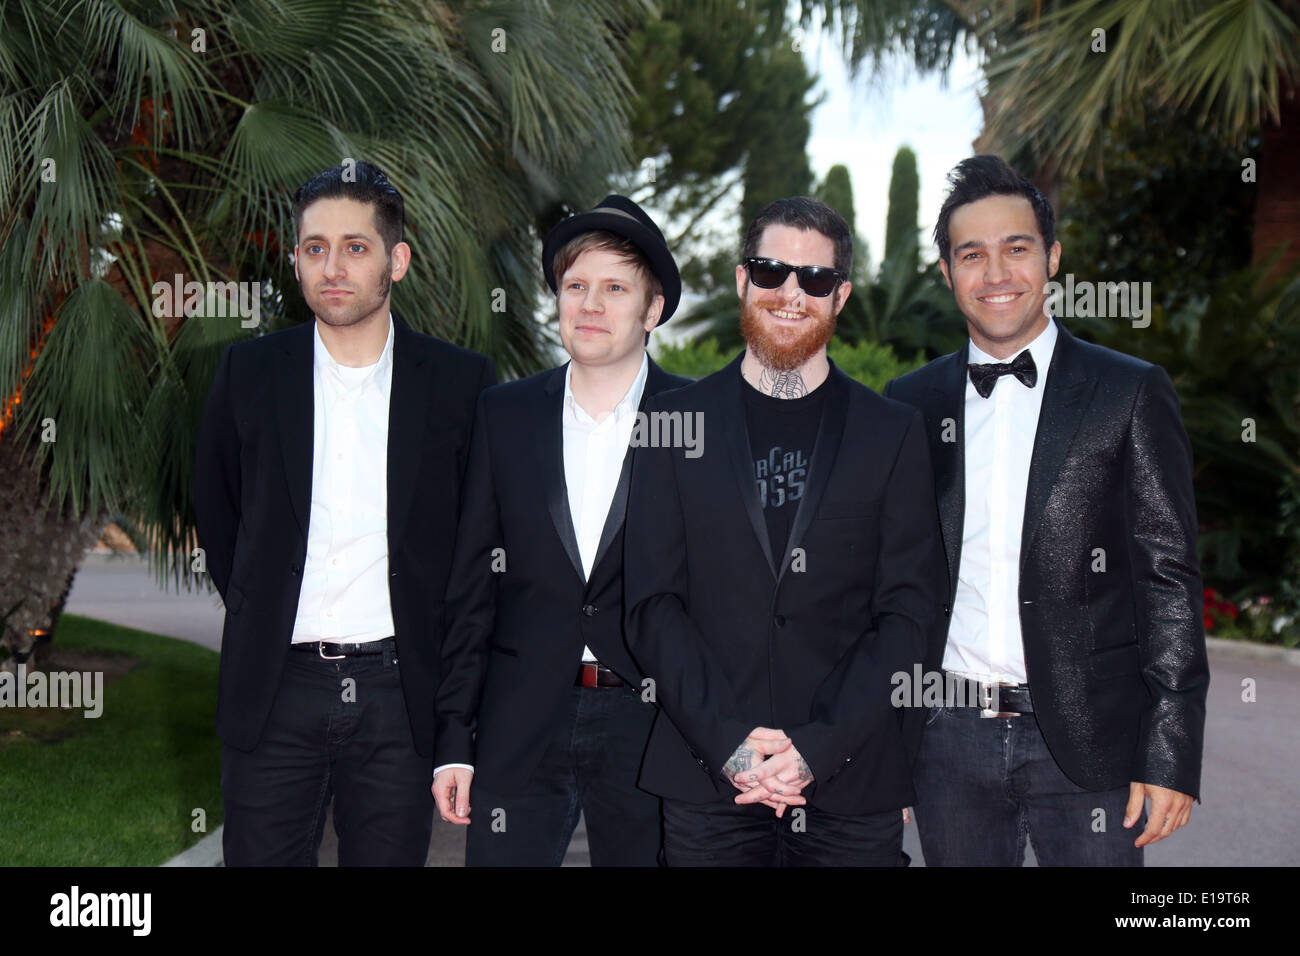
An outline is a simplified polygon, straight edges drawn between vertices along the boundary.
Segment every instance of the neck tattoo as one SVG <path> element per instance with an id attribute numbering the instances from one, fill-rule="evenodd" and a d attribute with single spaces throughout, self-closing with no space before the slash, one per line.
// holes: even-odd
<path id="1" fill-rule="evenodd" d="M 808 390 L 802 377 L 797 369 L 788 371 L 775 371 L 762 366 L 760 374 L 759 390 L 773 397 L 784 399 L 790 399 L 802 397 L 808 394 Z"/>

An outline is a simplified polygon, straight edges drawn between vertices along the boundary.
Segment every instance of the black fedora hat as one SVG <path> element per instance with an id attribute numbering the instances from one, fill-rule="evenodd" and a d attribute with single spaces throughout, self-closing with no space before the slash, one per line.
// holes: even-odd
<path id="1" fill-rule="evenodd" d="M 555 254 L 570 240 L 581 233 L 599 230 L 613 233 L 626 239 L 639 248 L 650 261 L 652 270 L 662 285 L 665 302 L 658 324 L 668 321 L 680 302 L 681 284 L 679 272 L 661 231 L 653 221 L 635 202 L 621 195 L 609 194 L 597 207 L 564 220 L 555 226 L 546 237 L 543 248 L 543 268 L 545 279 L 552 292 L 557 291 L 557 280 L 553 268 Z"/>

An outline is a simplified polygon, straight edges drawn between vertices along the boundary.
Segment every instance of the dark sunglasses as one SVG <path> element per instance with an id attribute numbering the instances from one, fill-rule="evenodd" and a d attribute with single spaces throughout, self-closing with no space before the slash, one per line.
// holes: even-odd
<path id="1" fill-rule="evenodd" d="M 748 257 L 743 261 L 749 276 L 755 286 L 765 289 L 775 289 L 781 287 L 790 273 L 795 272 L 799 286 L 808 294 L 815 297 L 829 296 L 845 278 L 842 272 L 828 267 L 816 266 L 793 266 L 779 260 L 767 258 Z"/>

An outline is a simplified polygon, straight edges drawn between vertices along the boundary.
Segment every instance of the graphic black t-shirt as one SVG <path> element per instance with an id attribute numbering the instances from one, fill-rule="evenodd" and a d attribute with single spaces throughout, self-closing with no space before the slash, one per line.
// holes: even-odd
<path id="1" fill-rule="evenodd" d="M 779 399 L 764 394 L 745 382 L 743 388 L 750 449 L 754 457 L 754 474 L 768 529 L 769 538 L 778 567 L 782 566 L 790 531 L 807 485 L 809 466 L 821 419 L 825 388 L 819 387 L 808 395 L 794 399 Z"/>

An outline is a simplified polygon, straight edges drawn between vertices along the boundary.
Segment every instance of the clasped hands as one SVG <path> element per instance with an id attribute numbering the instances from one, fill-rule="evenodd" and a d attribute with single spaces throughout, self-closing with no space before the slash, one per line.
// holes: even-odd
<path id="1" fill-rule="evenodd" d="M 761 803 L 773 809 L 780 818 L 788 807 L 807 803 L 801 792 L 815 777 L 791 739 L 778 729 L 756 727 L 737 748 L 722 768 L 722 773 L 741 793 L 734 799 L 737 804 Z"/>

